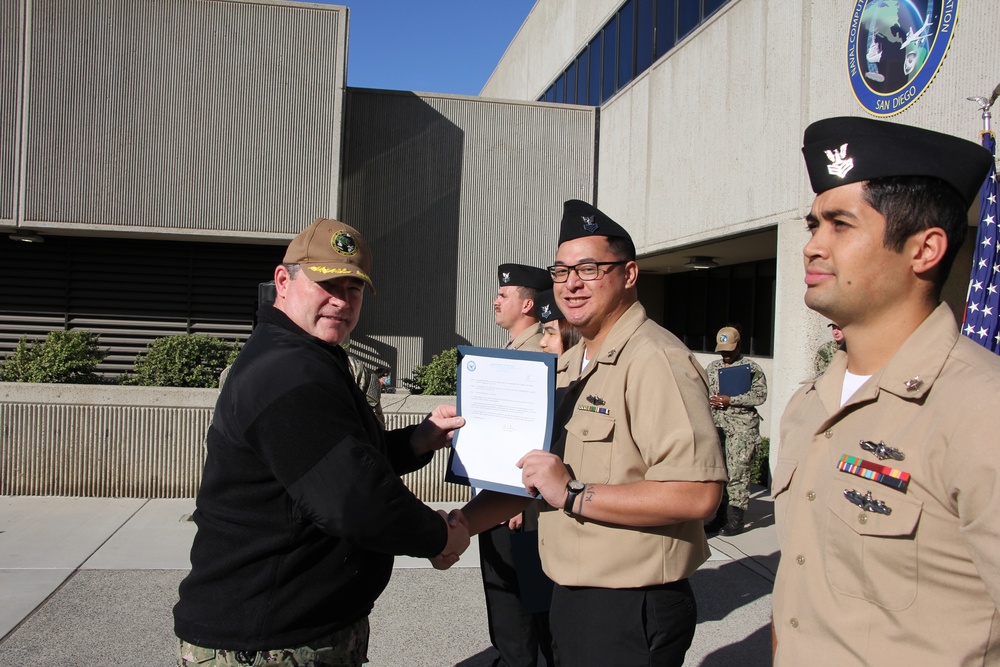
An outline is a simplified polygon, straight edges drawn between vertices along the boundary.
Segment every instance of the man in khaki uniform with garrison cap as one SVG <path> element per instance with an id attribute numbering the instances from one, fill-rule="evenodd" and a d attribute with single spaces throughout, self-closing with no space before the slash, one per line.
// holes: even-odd
<path id="1" fill-rule="evenodd" d="M 558 664 L 580 666 L 681 665 L 695 630 L 696 606 L 687 578 L 710 556 L 702 521 L 715 513 L 726 477 L 724 460 L 708 405 L 707 379 L 704 370 L 677 338 L 647 318 L 635 295 L 638 275 L 634 246 L 627 232 L 595 207 L 578 200 L 566 201 L 555 263 L 550 269 L 557 303 L 567 321 L 579 329 L 583 340 L 560 357 L 557 368 L 557 396 L 552 452 L 532 451 L 521 460 L 525 488 L 548 503 L 539 520 L 540 551 L 544 570 L 555 582 L 549 617 Z M 495 523 L 505 504 L 507 517 L 525 504 L 522 499 L 484 491 L 465 508 L 465 516 L 473 533 Z"/>
<path id="2" fill-rule="evenodd" d="M 549 664 L 553 661 L 547 611 L 528 610 L 523 603 L 519 579 L 526 574 L 518 571 L 513 552 L 511 531 L 536 531 L 538 511 L 534 504 L 511 522 L 496 526 L 479 534 L 480 559 L 490 639 L 499 654 L 492 667 L 536 667 L 539 650 Z M 552 281 L 546 269 L 516 263 L 505 263 L 497 267 L 498 291 L 493 303 L 496 324 L 508 332 L 509 339 L 504 348 L 541 353 L 542 328 L 535 312 L 535 296 L 541 291 L 551 289 Z M 533 559 L 537 565 L 536 553 Z"/>
<path id="3" fill-rule="evenodd" d="M 993 160 L 989 152 L 971 142 L 921 129 L 865 118 L 829 118 L 807 127 L 803 151 L 816 198 L 806 219 L 810 237 L 804 247 L 806 305 L 841 326 L 847 345 L 822 375 L 803 384 L 784 412 L 773 489 L 777 530 L 782 553 L 772 598 L 777 666 L 895 665 L 941 667 L 1000 665 L 1000 445 L 992 411 L 1000 390 L 1000 359 L 960 334 L 949 306 L 940 302 L 940 291 L 968 229 L 967 212 Z"/>

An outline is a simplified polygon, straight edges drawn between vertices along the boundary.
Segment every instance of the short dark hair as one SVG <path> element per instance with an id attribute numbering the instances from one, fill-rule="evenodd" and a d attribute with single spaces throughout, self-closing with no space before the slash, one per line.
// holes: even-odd
<path id="1" fill-rule="evenodd" d="M 534 299 L 538 293 L 538 290 L 530 287 L 522 286 L 517 286 L 517 292 L 519 296 L 522 300 Z"/>
<path id="2" fill-rule="evenodd" d="M 606 237 L 609 249 L 617 260 L 626 261 L 635 261 L 636 257 L 636 250 L 634 244 L 630 238 L 626 237 Z"/>
<path id="3" fill-rule="evenodd" d="M 968 233 L 967 207 L 961 195 L 951 186 L 938 178 L 922 176 L 894 176 L 874 179 L 867 181 L 863 191 L 864 201 L 883 216 L 886 222 L 883 244 L 886 248 L 895 252 L 901 252 L 907 239 L 919 232 L 936 226 L 945 232 L 948 247 L 938 267 L 935 283 L 940 290 L 947 278 L 958 252 Z"/>

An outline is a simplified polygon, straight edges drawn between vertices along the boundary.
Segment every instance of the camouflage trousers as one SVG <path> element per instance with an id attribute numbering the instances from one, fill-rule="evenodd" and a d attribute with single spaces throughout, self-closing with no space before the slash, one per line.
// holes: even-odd
<path id="1" fill-rule="evenodd" d="M 726 457 L 727 472 L 730 480 L 726 488 L 729 506 L 747 510 L 749 502 L 749 489 L 752 463 L 756 449 L 760 441 L 759 426 L 737 428 L 717 427 Z"/>
<path id="2" fill-rule="evenodd" d="M 311 642 L 312 646 L 254 651 L 238 651 L 200 647 L 178 639 L 177 667 L 357 667 L 368 662 L 367 653 L 369 630 L 368 618 L 366 617 L 334 633 Z"/>

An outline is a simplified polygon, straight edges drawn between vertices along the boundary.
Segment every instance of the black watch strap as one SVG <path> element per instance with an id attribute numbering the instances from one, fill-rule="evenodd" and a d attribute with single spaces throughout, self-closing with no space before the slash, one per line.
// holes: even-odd
<path id="1" fill-rule="evenodd" d="M 572 513 L 576 500 L 585 489 L 586 485 L 578 480 L 573 479 L 567 485 L 567 495 L 563 510 Z"/>

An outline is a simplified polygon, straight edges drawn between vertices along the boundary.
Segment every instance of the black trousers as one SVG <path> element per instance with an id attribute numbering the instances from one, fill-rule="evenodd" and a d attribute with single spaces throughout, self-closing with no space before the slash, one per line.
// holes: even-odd
<path id="1" fill-rule="evenodd" d="M 505 524 L 479 534 L 481 568 L 491 642 L 500 654 L 493 667 L 536 667 L 538 663 L 538 651 L 542 653 L 549 667 L 554 665 L 551 635 L 549 629 L 549 613 L 529 613 L 523 608 L 517 574 L 512 553 L 509 529 Z"/>
<path id="2" fill-rule="evenodd" d="M 694 636 L 697 612 L 695 600 L 688 580 L 639 589 L 614 589 L 554 586 L 550 616 L 557 665 L 569 667 L 650 667 L 680 667 Z"/>

